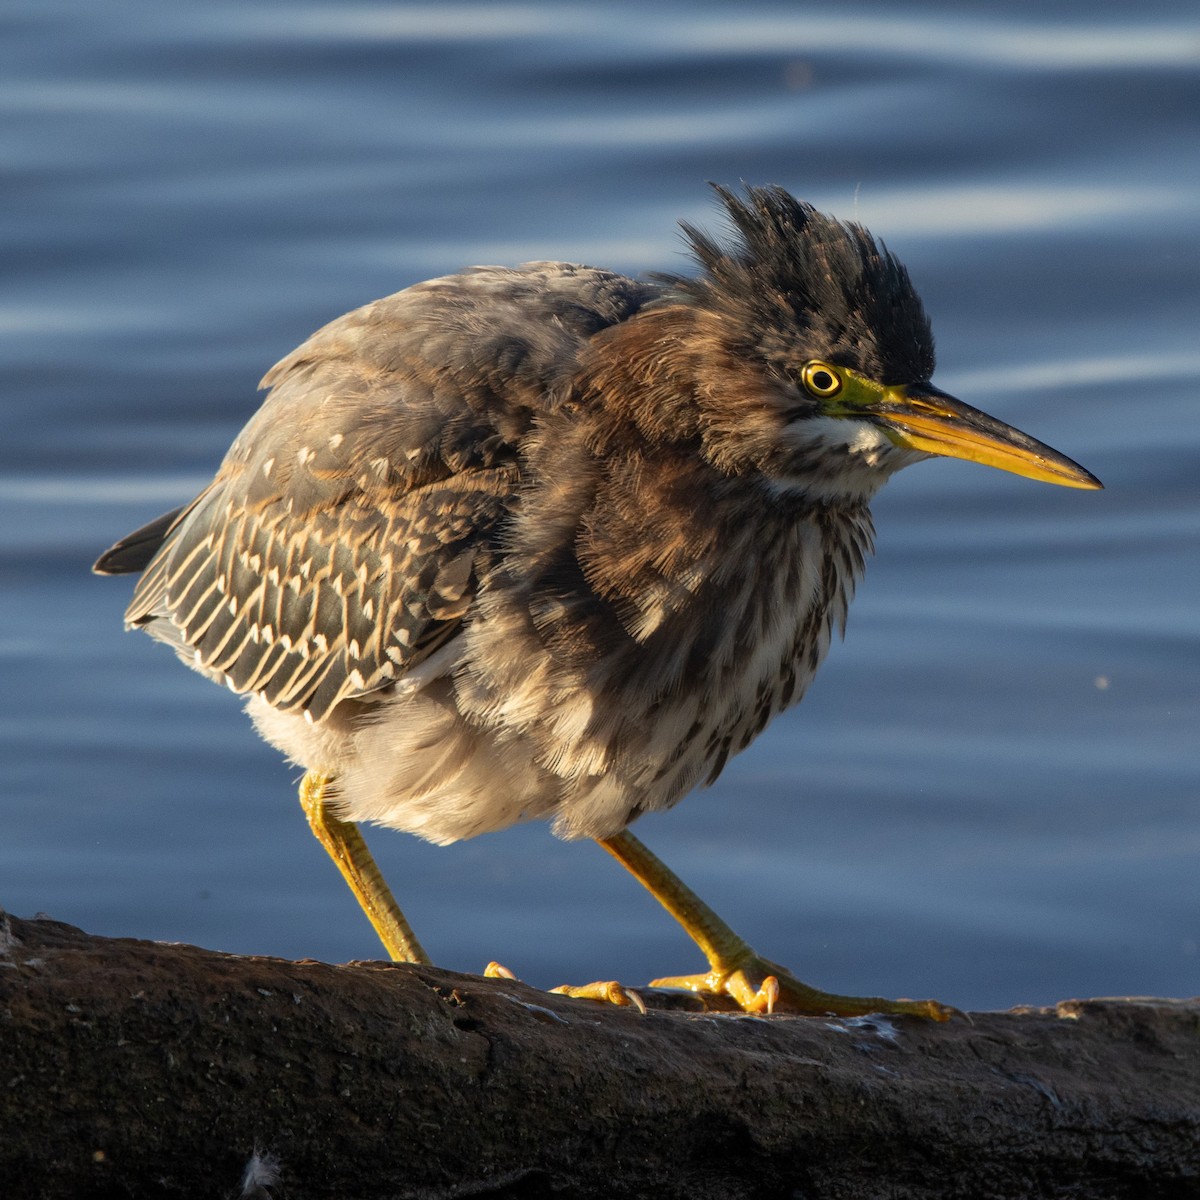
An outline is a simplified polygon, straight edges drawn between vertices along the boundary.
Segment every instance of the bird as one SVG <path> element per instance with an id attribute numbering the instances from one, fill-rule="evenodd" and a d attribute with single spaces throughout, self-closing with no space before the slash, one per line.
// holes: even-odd
<path id="1" fill-rule="evenodd" d="M 564 839 L 594 839 L 648 888 L 706 955 L 708 970 L 651 984 L 688 990 L 715 1007 L 820 1014 L 909 1013 L 944 1021 L 955 1011 L 938 1001 L 842 996 L 806 984 L 750 947 L 628 829 L 641 814 L 667 809 L 717 776 L 779 713 L 800 701 L 845 617 L 874 540 L 869 501 L 895 471 L 937 455 L 964 459 L 1057 485 L 1090 490 L 1103 485 L 1070 458 L 935 387 L 932 326 L 904 265 L 864 227 L 822 213 L 778 186 L 712 187 L 726 228 L 721 237 L 681 221 L 692 270 L 631 278 L 611 270 L 554 261 L 476 267 L 414 285 L 332 320 L 274 366 L 259 384 L 268 393 L 198 497 L 123 538 L 95 563 L 98 574 L 140 573 L 125 620 L 172 647 L 188 666 L 239 693 L 258 732 L 305 772 L 299 795 L 310 824 L 348 882 L 394 961 L 430 962 L 370 855 L 358 825 L 379 824 L 443 844 L 542 818 Z M 561 989 L 571 995 L 628 1002 L 621 985 L 603 982 Z"/>

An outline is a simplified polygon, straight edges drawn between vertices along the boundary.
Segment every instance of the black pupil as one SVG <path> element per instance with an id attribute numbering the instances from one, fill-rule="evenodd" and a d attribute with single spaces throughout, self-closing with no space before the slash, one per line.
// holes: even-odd
<path id="1" fill-rule="evenodd" d="M 826 371 L 815 371 L 811 377 L 811 382 L 814 388 L 819 391 L 826 391 L 831 389 L 834 385 L 834 380 L 831 374 Z"/>

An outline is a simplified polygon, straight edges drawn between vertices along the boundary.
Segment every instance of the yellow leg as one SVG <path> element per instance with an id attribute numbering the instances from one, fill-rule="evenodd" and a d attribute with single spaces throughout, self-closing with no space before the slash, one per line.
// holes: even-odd
<path id="1" fill-rule="evenodd" d="M 823 992 L 801 982 L 784 969 L 759 955 L 628 830 L 611 838 L 599 840 L 599 844 L 632 873 L 670 913 L 705 954 L 711 968 L 705 974 L 657 979 L 650 986 L 685 988 L 699 994 L 731 997 L 743 1010 L 751 1012 L 778 1011 L 853 1016 L 871 1013 L 899 1013 L 919 1015 L 943 1022 L 958 1011 L 932 1000 L 892 1000 L 876 997 L 849 997 Z"/>
<path id="2" fill-rule="evenodd" d="M 301 783 L 299 798 L 311 829 L 340 871 L 393 961 L 430 964 L 430 960 L 395 901 L 356 824 L 338 819 L 327 811 L 323 792 L 330 781 L 328 777 L 309 771 Z"/>

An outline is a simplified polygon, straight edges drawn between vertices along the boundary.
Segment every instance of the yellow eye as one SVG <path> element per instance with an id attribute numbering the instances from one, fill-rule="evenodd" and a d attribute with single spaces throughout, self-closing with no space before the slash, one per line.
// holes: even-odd
<path id="1" fill-rule="evenodd" d="M 803 366 L 801 379 L 806 389 L 817 398 L 831 398 L 839 393 L 843 385 L 843 380 L 837 369 L 820 361 L 810 361 Z"/>

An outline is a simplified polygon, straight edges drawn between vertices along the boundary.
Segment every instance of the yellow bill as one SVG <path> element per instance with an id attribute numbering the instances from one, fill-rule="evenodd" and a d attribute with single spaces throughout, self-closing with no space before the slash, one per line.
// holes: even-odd
<path id="1" fill-rule="evenodd" d="M 871 406 L 872 415 L 898 445 L 932 454 L 954 457 L 987 465 L 1044 482 L 1081 489 L 1102 489 L 1100 481 L 1077 463 L 1035 439 L 929 385 L 886 388 L 882 400 Z"/>

